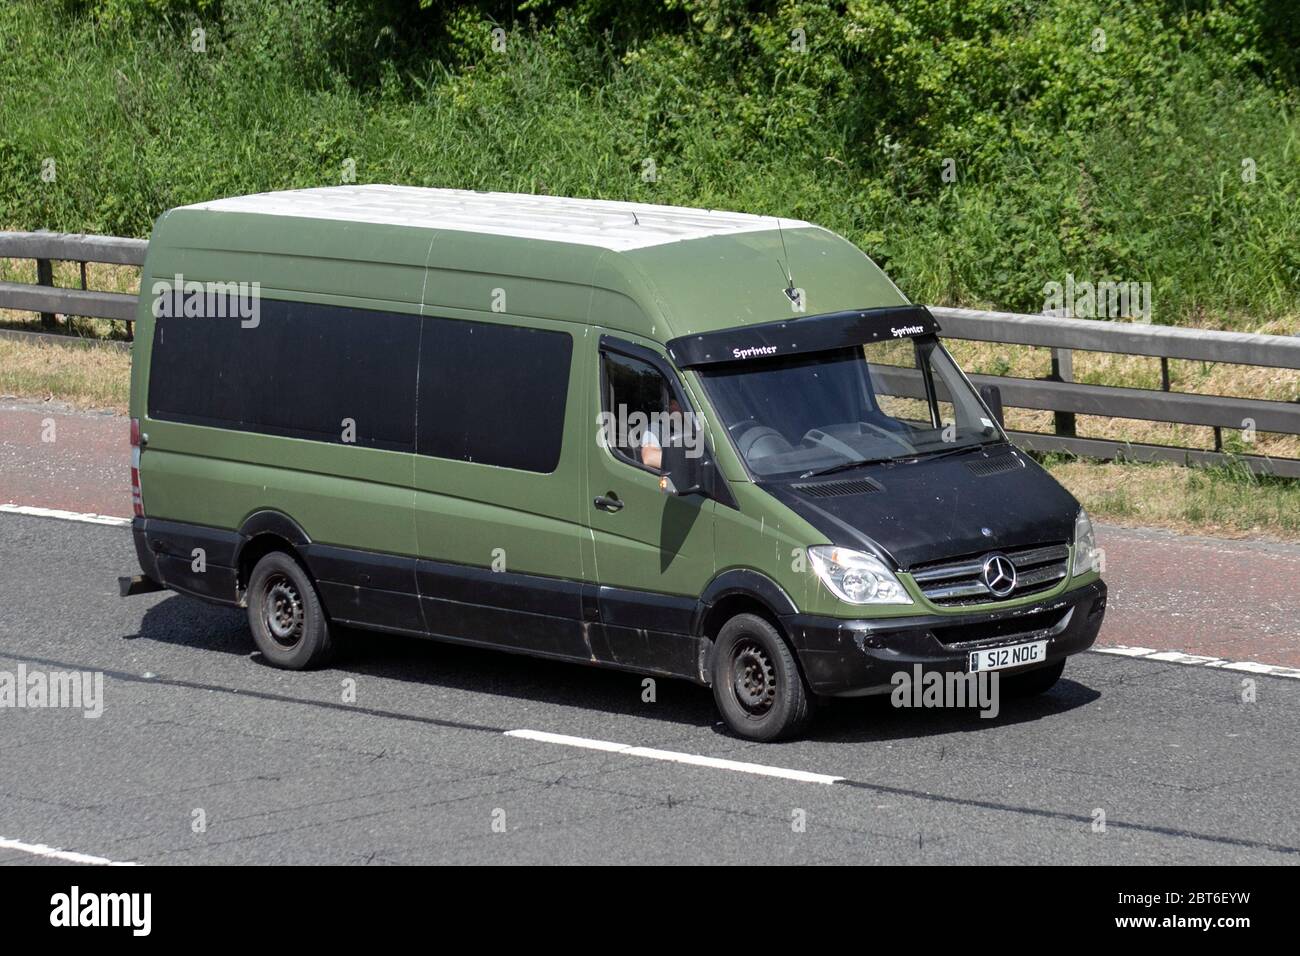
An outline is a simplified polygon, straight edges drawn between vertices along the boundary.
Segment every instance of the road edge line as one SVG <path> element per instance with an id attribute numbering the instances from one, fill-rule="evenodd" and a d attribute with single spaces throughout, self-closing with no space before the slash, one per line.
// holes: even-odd
<path id="1" fill-rule="evenodd" d="M 107 858 L 62 849 L 42 844 L 36 844 L 0 837 L 0 850 L 7 849 L 45 858 L 83 865 L 118 866 L 138 866 L 133 862 L 114 861 Z"/>
<path id="2" fill-rule="evenodd" d="M 792 780 L 799 782 L 828 785 L 843 781 L 844 777 L 774 766 L 658 749 L 528 729 L 517 729 L 503 732 L 505 736 L 642 758 Z"/>
<path id="3" fill-rule="evenodd" d="M 133 523 L 131 518 L 90 513 L 84 513 L 32 506 L 9 504 L 0 504 L 0 512 L 36 517 L 41 517 L 111 526 L 129 526 Z"/>
<path id="4" fill-rule="evenodd" d="M 1094 646 L 1090 650 L 1095 653 L 1187 666 L 1192 666 L 1291 679 L 1300 679 L 1300 668 L 1266 664 L 1250 661 L 1235 661 L 1204 655 L 1196 655 L 1178 651 L 1159 650 L 1150 648 L 1116 645 L 1112 646 Z"/>

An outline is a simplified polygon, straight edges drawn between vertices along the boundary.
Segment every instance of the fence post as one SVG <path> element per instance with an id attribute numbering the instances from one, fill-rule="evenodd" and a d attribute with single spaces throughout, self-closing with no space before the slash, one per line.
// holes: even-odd
<path id="1" fill-rule="evenodd" d="M 37 283 L 44 286 L 53 287 L 53 279 L 52 262 L 48 259 L 36 259 Z M 43 328 L 51 329 L 55 328 L 55 313 L 41 312 L 41 322 Z"/>
<path id="2" fill-rule="evenodd" d="M 87 291 L 87 264 L 84 260 L 79 263 L 80 277 L 80 288 Z M 76 334 L 73 315 L 69 314 L 65 316 L 69 334 Z M 110 330 L 112 324 L 110 321 Z"/>
<path id="3" fill-rule="evenodd" d="M 1072 350 L 1067 348 L 1053 348 L 1052 352 L 1050 380 L 1064 382 L 1073 382 L 1072 355 Z M 1076 433 L 1075 414 L 1071 412 L 1058 412 L 1053 412 L 1054 418 L 1054 430 L 1056 435 L 1061 436 L 1074 437 Z"/>

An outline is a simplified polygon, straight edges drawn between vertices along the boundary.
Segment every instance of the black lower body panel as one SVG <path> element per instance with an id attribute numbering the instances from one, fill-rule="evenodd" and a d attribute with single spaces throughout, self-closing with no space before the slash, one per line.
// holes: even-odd
<path id="1" fill-rule="evenodd" d="M 706 641 L 692 633 L 695 599 L 623 589 L 598 588 L 595 584 L 313 543 L 296 549 L 315 582 L 327 615 L 340 624 L 435 638 L 539 656 L 701 681 L 701 660 Z M 136 552 L 144 577 L 167 588 L 221 605 L 240 606 L 239 555 L 246 541 L 240 533 L 192 524 L 138 517 L 132 521 Z M 134 594 L 148 589 L 137 584 Z"/>
<path id="2" fill-rule="evenodd" d="M 239 604 L 235 556 L 242 541 L 239 533 L 193 524 L 135 517 L 131 526 L 138 560 L 145 576 L 170 589 L 216 603 L 231 606 Z"/>
<path id="3" fill-rule="evenodd" d="M 598 650 L 603 660 L 632 669 L 683 676 L 698 682 L 702 680 L 702 652 L 707 646 L 706 641 L 695 634 L 695 623 L 699 601 L 693 598 L 624 588 L 600 587 L 596 593 L 599 612 L 599 640 L 592 640 L 598 646 L 603 640 L 603 650 Z"/>
<path id="4" fill-rule="evenodd" d="M 310 543 L 302 548 L 302 557 L 316 583 L 323 604 L 331 619 L 343 624 L 404 632 L 422 632 L 424 625 L 416 584 L 416 559 L 412 557 Z"/>
<path id="5" fill-rule="evenodd" d="M 635 671 L 699 680 L 700 640 L 689 633 L 694 600 L 620 589 L 600 588 L 590 583 L 423 560 L 418 561 L 417 580 L 428 634 L 534 655 L 577 661 Z"/>

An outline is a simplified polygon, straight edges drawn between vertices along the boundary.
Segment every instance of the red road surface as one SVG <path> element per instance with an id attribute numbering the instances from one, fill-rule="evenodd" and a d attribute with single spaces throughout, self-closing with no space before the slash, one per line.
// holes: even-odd
<path id="1" fill-rule="evenodd" d="M 72 412 L 55 403 L 10 403 L 0 403 L 0 502 L 127 517 L 132 514 L 129 463 L 129 419 L 118 415 Z"/>
<path id="2" fill-rule="evenodd" d="M 1147 529 L 1099 526 L 1098 540 L 1105 553 L 1105 576 L 1110 588 L 1108 613 L 1099 644 L 1129 645 L 1300 668 L 1300 545 L 1194 537 Z M 130 516 L 129 425 L 121 416 L 70 411 L 58 405 L 12 402 L 0 404 L 0 502 L 120 516 Z"/>

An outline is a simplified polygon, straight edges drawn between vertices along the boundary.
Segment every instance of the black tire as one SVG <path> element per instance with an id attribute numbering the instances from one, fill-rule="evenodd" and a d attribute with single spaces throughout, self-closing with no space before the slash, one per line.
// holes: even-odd
<path id="1" fill-rule="evenodd" d="M 248 615 L 256 646 L 266 660 L 277 667 L 295 670 L 311 669 L 327 664 L 335 648 L 330 625 L 313 584 L 302 566 L 289 554 L 275 550 L 263 556 L 256 564 L 250 577 L 247 593 Z"/>
<path id="2" fill-rule="evenodd" d="M 727 726 L 739 736 L 756 741 L 771 741 L 796 735 L 808 721 L 811 710 L 811 696 L 789 648 L 776 628 L 764 618 L 751 614 L 739 614 L 723 626 L 716 639 L 711 671 L 715 702 Z"/>
<path id="3" fill-rule="evenodd" d="M 1055 662 L 1024 673 L 1011 675 L 1002 678 L 1001 692 L 1010 697 L 1026 697 L 1041 694 L 1051 689 L 1055 685 L 1062 675 L 1065 664 L 1065 657 Z"/>

